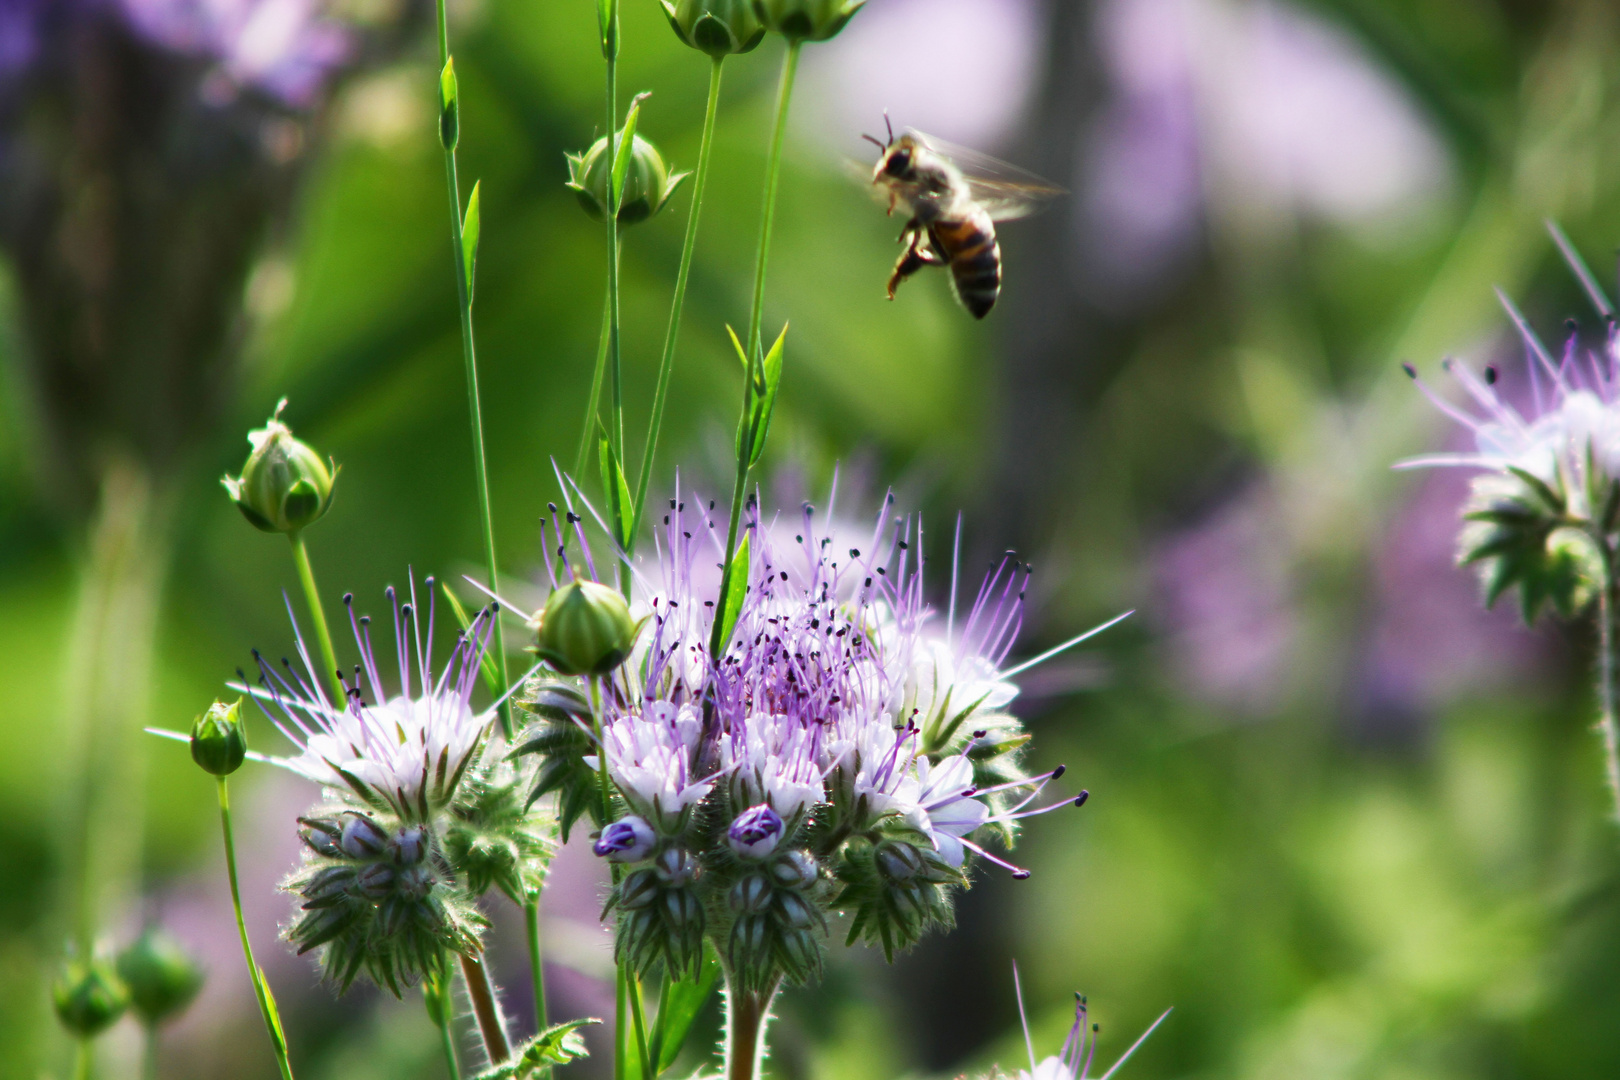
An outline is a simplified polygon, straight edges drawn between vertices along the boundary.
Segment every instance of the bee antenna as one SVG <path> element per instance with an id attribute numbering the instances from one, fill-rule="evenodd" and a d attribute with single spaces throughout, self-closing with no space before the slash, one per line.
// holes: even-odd
<path id="1" fill-rule="evenodd" d="M 892 127 L 892 123 L 889 116 L 888 110 L 884 109 L 884 113 L 885 123 L 889 139 L 891 145 L 895 140 Z"/>
<path id="2" fill-rule="evenodd" d="M 872 143 L 881 150 L 887 150 L 887 145 L 875 137 L 866 134 L 862 134 L 862 138 Z"/>

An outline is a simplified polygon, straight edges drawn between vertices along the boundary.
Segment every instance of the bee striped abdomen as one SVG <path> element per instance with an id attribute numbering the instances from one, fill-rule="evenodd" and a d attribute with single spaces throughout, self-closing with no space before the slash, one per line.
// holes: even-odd
<path id="1" fill-rule="evenodd" d="M 970 214 L 958 220 L 936 221 L 931 228 L 933 242 L 949 264 L 956 293 L 960 301 L 975 318 L 984 318 L 995 304 L 1001 287 L 1001 257 L 993 226 L 987 215 L 980 212 Z"/>

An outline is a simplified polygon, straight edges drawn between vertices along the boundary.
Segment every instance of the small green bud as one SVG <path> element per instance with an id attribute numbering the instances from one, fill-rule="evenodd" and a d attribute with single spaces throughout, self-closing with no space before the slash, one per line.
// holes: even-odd
<path id="1" fill-rule="evenodd" d="M 132 1008 L 145 1025 L 154 1026 L 179 1015 L 193 1000 L 203 985 L 204 974 L 198 962 L 176 940 L 159 928 L 150 927 L 116 958 L 116 970 L 128 989 Z"/>
<path id="2" fill-rule="evenodd" d="M 867 0 L 753 0 L 753 7 L 756 15 L 766 28 L 782 35 L 791 41 L 824 41 L 838 34 Z"/>
<path id="3" fill-rule="evenodd" d="M 218 700 L 194 722 L 191 737 L 191 751 L 194 761 L 206 771 L 218 777 L 224 777 L 236 771 L 245 759 L 247 749 L 245 731 L 240 716 L 241 700 L 228 705 Z"/>
<path id="4" fill-rule="evenodd" d="M 603 675 L 613 670 L 629 655 L 640 627 L 632 618 L 624 599 L 613 589 L 593 581 L 575 581 L 563 585 L 552 594 L 541 614 L 537 638 L 537 654 L 560 673 L 566 675 Z"/>
<path id="5" fill-rule="evenodd" d="M 118 1020 L 129 1005 L 129 991 L 110 963 L 103 959 L 87 961 L 74 959 L 65 965 L 53 988 L 53 1001 L 58 1018 L 69 1031 L 82 1038 L 90 1038 L 100 1033 Z"/>
<path id="6" fill-rule="evenodd" d="M 715 58 L 749 52 L 758 45 L 766 33 L 753 9 L 752 0 L 660 0 L 665 14 L 678 37 L 686 44 Z"/>
<path id="7" fill-rule="evenodd" d="M 441 72 L 439 84 L 440 124 L 440 139 L 442 147 L 447 151 L 455 151 L 459 138 L 459 101 L 458 84 L 453 65 L 453 56 L 446 60 Z"/>
<path id="8" fill-rule="evenodd" d="M 617 219 L 621 226 L 639 223 L 659 212 L 689 175 L 684 172 L 672 174 L 657 148 L 638 134 L 633 136 L 628 170 L 625 176 Z M 570 177 L 566 186 L 575 192 L 581 205 L 594 220 L 605 221 L 608 204 L 608 183 L 612 163 L 607 138 L 599 138 L 584 154 L 566 154 Z"/>
<path id="9" fill-rule="evenodd" d="M 296 438 L 279 418 L 288 401 L 282 399 L 264 428 L 249 433 L 248 439 L 253 449 L 239 478 L 224 477 L 221 482 L 234 502 L 252 525 L 266 532 L 295 533 L 319 519 L 330 507 L 338 467 L 329 460 L 323 461 L 313 449 Z"/>

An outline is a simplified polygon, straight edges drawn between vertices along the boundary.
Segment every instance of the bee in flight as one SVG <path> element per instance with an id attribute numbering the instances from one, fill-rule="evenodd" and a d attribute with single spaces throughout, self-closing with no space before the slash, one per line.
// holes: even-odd
<path id="1" fill-rule="evenodd" d="M 899 239 L 905 247 L 888 281 L 887 295 L 892 300 L 900 283 L 928 265 L 949 266 L 956 297 L 975 318 L 983 319 L 996 303 L 1002 284 L 1002 261 L 994 223 L 1026 216 L 1044 201 L 1064 191 L 1014 167 L 910 130 L 896 138 L 885 114 L 888 142 L 863 134 L 883 152 L 870 177 L 873 188 L 886 198 L 890 215 L 902 204 L 911 214 Z"/>

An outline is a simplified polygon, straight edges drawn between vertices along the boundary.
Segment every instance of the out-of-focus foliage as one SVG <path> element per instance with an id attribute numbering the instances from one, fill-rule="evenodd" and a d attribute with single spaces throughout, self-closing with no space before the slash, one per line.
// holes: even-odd
<path id="1" fill-rule="evenodd" d="M 984 327 L 954 308 L 942 274 L 890 305 L 881 295 L 896 230 L 817 145 L 861 146 L 806 89 L 787 155 L 764 324 L 794 323 L 765 470 L 786 493 L 820 496 L 840 460 L 844 483 L 899 481 L 943 524 L 963 505 L 969 554 L 1017 546 L 1036 565 L 1038 601 L 1028 652 L 1126 606 L 1141 613 L 1098 643 L 1099 664 L 1037 668 L 1020 703 L 1041 751 L 1094 793 L 1085 810 L 1035 823 L 1020 850 L 1030 881 L 985 875 L 963 899 L 954 936 L 926 942 L 889 972 L 876 955 L 830 965 L 823 988 L 785 998 L 775 1073 L 790 1078 L 881 1077 L 1021 1060 L 1008 961 L 1021 961 L 1037 1047 L 1059 1044 L 1075 988 L 1088 992 L 1109 1061 L 1168 1004 L 1177 1010 L 1129 1065 L 1130 1077 L 1596 1077 L 1620 1072 L 1620 848 L 1606 814 L 1580 635 L 1512 628 L 1511 612 L 1483 613 L 1472 573 L 1452 565 L 1462 477 L 1390 473 L 1389 463 L 1447 437 L 1396 364 L 1517 355 L 1491 287 L 1506 290 L 1546 334 L 1591 310 L 1542 229 L 1555 216 L 1604 277 L 1620 235 L 1620 15 L 1607 0 L 1027 0 L 872 0 L 834 43 L 805 47 L 841 86 L 888 68 L 948 18 L 1024 19 L 1032 29 L 1023 127 L 995 150 L 1075 190 L 1071 205 L 1003 231 L 1007 293 Z M 343 492 L 308 542 L 327 590 L 378 590 L 407 563 L 452 578 L 480 553 L 437 129 L 434 50 L 426 39 L 406 60 L 345 87 L 291 235 L 249 274 L 246 384 L 228 419 L 185 466 L 153 688 L 155 723 L 183 728 L 255 646 L 288 649 L 280 589 L 298 595 L 285 543 L 245 527 L 217 480 L 241 465 L 241 438 L 286 394 L 298 433 L 343 463 Z M 476 312 L 497 537 L 514 578 L 541 560 L 536 525 L 577 445 L 602 311 L 602 235 L 567 191 L 564 154 L 601 134 L 600 54 L 585 0 L 488 0 L 453 10 L 463 186 L 480 178 L 483 222 Z M 40 478 L 39 427 L 14 379 L 0 384 L 0 1038 L 0 1078 L 65 1069 L 48 993 L 60 948 L 73 763 L 55 738 L 81 535 L 58 516 Z M 655 493 L 680 463 L 683 486 L 723 495 L 739 374 L 724 328 L 745 316 L 770 99 L 782 43 L 771 39 L 726 64 L 726 89 Z M 288 913 L 274 897 L 257 908 L 256 946 L 277 987 L 301 1078 L 439 1077 L 438 1045 L 419 1005 L 331 999 L 269 933 Z M 220 868 L 213 788 L 177 743 L 145 745 L 144 866 L 156 910 L 203 925 L 200 892 Z M 1151 173 L 1192 162 L 1174 243 L 1132 257 L 1087 163 L 1107 162 L 1148 69 L 1181 73 L 1154 107 L 1190 132 Z M 657 91 L 644 128 L 676 170 L 694 165 L 709 63 L 675 37 L 657 3 L 626 2 L 620 88 Z M 167 1035 L 165 1077 L 272 1075 L 227 922 L 206 994 Z M 650 401 L 687 204 L 686 192 L 624 239 L 626 396 L 636 417 Z M 1371 214 L 1319 162 L 1392 99 L 1422 137 L 1389 136 L 1390 162 L 1429 162 L 1388 213 Z M 258 831 L 269 881 L 292 867 L 293 808 Z M 989 70 L 949 53 L 938 79 L 1001 94 Z M 235 778 L 240 818 L 278 782 L 250 763 Z M 3 336 L 8 360 L 25 350 L 13 267 Z M 504 983 L 520 984 L 520 934 L 505 933 Z M 1365 81 L 1310 82 L 1350 55 Z M 1181 65 L 1130 68 L 1148 42 Z M 255 718 L 250 745 L 269 750 L 281 737 Z M 945 565 L 948 528 L 933 527 L 935 567 Z"/>

